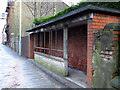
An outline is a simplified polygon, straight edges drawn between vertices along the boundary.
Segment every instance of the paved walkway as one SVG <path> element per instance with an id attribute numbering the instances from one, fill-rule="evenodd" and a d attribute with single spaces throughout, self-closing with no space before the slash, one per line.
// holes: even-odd
<path id="1" fill-rule="evenodd" d="M 56 81 L 45 73 L 39 69 L 31 63 L 26 59 L 22 57 L 18 56 L 18 54 L 12 51 L 7 47 L 3 45 L 0 45 L 0 89 L 3 88 L 62 88 L 66 87 L 64 86 L 58 82 Z"/>

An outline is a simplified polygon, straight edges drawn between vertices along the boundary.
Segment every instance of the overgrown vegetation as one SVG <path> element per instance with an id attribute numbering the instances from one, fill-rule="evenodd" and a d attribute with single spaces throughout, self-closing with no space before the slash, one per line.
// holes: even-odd
<path id="1" fill-rule="evenodd" d="M 120 10 L 120 1 L 118 2 L 81 2 L 76 5 L 72 5 L 72 6 L 67 8 L 60 12 L 54 15 L 47 17 L 45 17 L 35 18 L 33 23 L 36 25 L 39 25 L 41 23 L 46 22 L 50 20 L 54 19 L 67 13 L 74 10 L 84 6 L 89 5 L 89 4 L 98 6 L 111 8 L 118 9 Z"/>

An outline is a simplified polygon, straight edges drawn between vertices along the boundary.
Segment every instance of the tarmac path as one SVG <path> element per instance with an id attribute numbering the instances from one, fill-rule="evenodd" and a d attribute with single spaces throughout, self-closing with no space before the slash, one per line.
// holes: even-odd
<path id="1" fill-rule="evenodd" d="M 34 65 L 28 61 L 28 59 L 21 57 L 16 53 L 9 48 L 3 45 L 0 45 L 0 89 L 5 88 L 64 88 L 65 86 L 55 80 L 42 71 Z"/>

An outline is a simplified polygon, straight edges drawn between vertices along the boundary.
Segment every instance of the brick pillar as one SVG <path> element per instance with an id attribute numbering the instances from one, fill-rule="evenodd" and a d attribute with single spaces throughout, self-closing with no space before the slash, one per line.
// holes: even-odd
<path id="1" fill-rule="evenodd" d="M 88 22 L 87 27 L 87 31 L 88 29 L 87 34 L 87 83 L 91 88 L 92 86 L 92 81 L 93 75 L 93 71 L 92 67 L 93 69 L 92 65 L 93 53 L 93 45 L 94 41 L 93 43 L 94 39 L 93 35 L 94 37 L 93 32 L 94 34 L 97 30 L 102 29 L 104 29 L 104 27 L 106 24 L 113 23 L 119 23 L 120 21 L 120 17 L 108 15 L 102 14 L 94 13 L 94 18 L 89 20 L 88 20 L 87 24 Z M 118 40 L 118 38 L 114 38 L 116 39 L 114 40 Z M 114 32 L 117 33 L 118 35 L 118 32 Z M 117 37 L 117 35 L 115 36 Z"/>
<path id="2" fill-rule="evenodd" d="M 30 39 L 29 44 L 29 57 L 30 59 L 34 59 L 34 34 L 29 34 L 29 41 Z"/>
<path id="3" fill-rule="evenodd" d="M 93 54 L 92 56 L 93 52 L 92 54 L 93 50 L 93 32 L 94 28 L 93 30 L 93 24 L 92 26 L 93 22 L 92 20 L 88 20 L 88 24 L 87 29 L 88 30 L 87 33 L 87 83 L 91 88 L 92 86 L 92 58 Z"/>
<path id="4" fill-rule="evenodd" d="M 113 55 L 114 60 L 117 59 L 117 71 L 119 71 L 120 69 L 120 24 L 119 22 L 119 26 L 117 26 L 116 30 L 113 31 L 114 35 L 113 43 L 114 41 L 115 43 L 114 47 L 112 47 L 114 52 L 115 52 L 114 57 Z M 117 58 L 116 59 L 116 57 L 117 57 Z"/>

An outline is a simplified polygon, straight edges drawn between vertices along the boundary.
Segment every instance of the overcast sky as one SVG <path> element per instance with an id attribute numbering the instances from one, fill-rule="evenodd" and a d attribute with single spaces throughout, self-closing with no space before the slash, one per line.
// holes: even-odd
<path id="1" fill-rule="evenodd" d="M 69 5 L 75 4 L 74 5 L 81 1 L 82 0 L 61 0 L 64 2 Z"/>
<path id="2" fill-rule="evenodd" d="M 0 3 L 0 17 L 3 12 L 4 14 L 7 4 L 7 0 L 2 0 Z M 0 44 L 1 42 L 1 36 L 2 30 L 5 24 L 6 24 L 6 20 L 0 19 Z"/>

